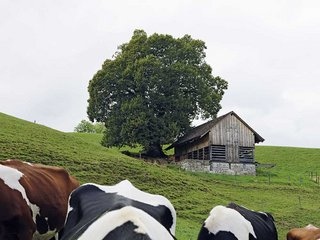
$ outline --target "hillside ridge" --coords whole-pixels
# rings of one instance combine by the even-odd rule
[[[114,184],[124,179],[128,179],[136,186],[142,190],[166,196],[176,208],[178,217],[177,234],[177,239],[195,239],[202,222],[208,215],[212,207],[219,204],[226,204],[232,201],[258,211],[266,211],[271,212],[276,220],[276,224],[279,232],[279,239],[283,239],[287,231],[291,228],[304,226],[310,223],[319,226],[320,213],[319,212],[320,204],[318,200],[320,185],[311,180],[309,175],[311,171],[320,175],[320,149],[265,146],[256,146],[256,159],[261,163],[275,163],[275,167],[271,169],[258,169],[258,176],[228,176],[186,172],[173,165],[160,165],[146,162],[132,158],[121,153],[119,149],[102,147],[99,143],[103,135],[90,134],[66,133],[0,113],[0,159],[16,158],[21,160],[65,167],[69,172],[77,177],[81,183],[92,182],[102,184]]]

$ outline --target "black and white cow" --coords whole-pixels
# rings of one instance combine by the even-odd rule
[[[111,240],[124,239],[145,240],[149,239],[166,240],[174,239],[176,223],[176,212],[173,206],[168,199],[162,196],[144,192],[134,187],[127,179],[113,186],[106,186],[89,183],[83,185],[78,188],[70,195],[68,212],[66,224],[58,239],[65,240],[77,239],[82,240]]]
[[[198,240],[277,240],[278,236],[273,217],[268,213],[260,212],[256,212],[243,207],[238,205],[234,203],[231,203],[225,207],[226,206],[217,206],[212,209],[209,216],[205,221],[202,227],[198,236]]]

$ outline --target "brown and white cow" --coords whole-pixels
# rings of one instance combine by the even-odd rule
[[[320,229],[310,224],[309,225],[303,228],[295,228],[290,230],[287,234],[287,240],[320,240]]]
[[[58,231],[63,227],[67,211],[69,194],[80,185],[75,178],[69,175],[67,171],[62,168],[29,163],[16,160],[9,160],[5,161],[0,161],[0,240],[9,239],[21,240],[42,239],[50,239]]]

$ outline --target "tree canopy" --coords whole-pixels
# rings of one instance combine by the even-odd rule
[[[91,121],[105,122],[106,128],[103,142],[104,146],[142,145],[147,155],[154,156],[164,156],[161,147],[164,144],[172,143],[175,139],[189,129],[192,122],[195,118],[200,116],[205,119],[211,117],[215,117],[221,107],[220,102],[227,87],[227,82],[221,78],[212,76],[212,69],[205,61],[205,51],[206,47],[204,41],[192,39],[188,34],[180,38],[175,38],[170,35],[156,34],[149,36],[142,30],[135,30],[130,41],[119,46],[117,51],[112,59],[107,59],[102,66],[102,69],[97,72],[89,83],[89,96],[87,113]]]

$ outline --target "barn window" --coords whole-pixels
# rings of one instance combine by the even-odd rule
[[[212,160],[219,161],[225,161],[226,159],[226,149],[225,145],[212,145],[211,148],[211,152]]]
[[[252,147],[247,147],[239,146],[239,156],[240,162],[253,162],[254,158],[254,148]]]
[[[191,158],[195,159],[198,159],[198,150],[194,150],[196,151],[193,151],[193,157]]]
[[[209,147],[205,147],[204,150],[204,160],[210,160],[209,153]]]
[[[188,159],[192,159],[192,152],[189,152],[188,155]]]
[[[199,149],[199,156],[198,156],[200,160],[201,160],[205,159],[203,158],[204,156],[203,152],[204,152],[203,148],[201,149]]]

